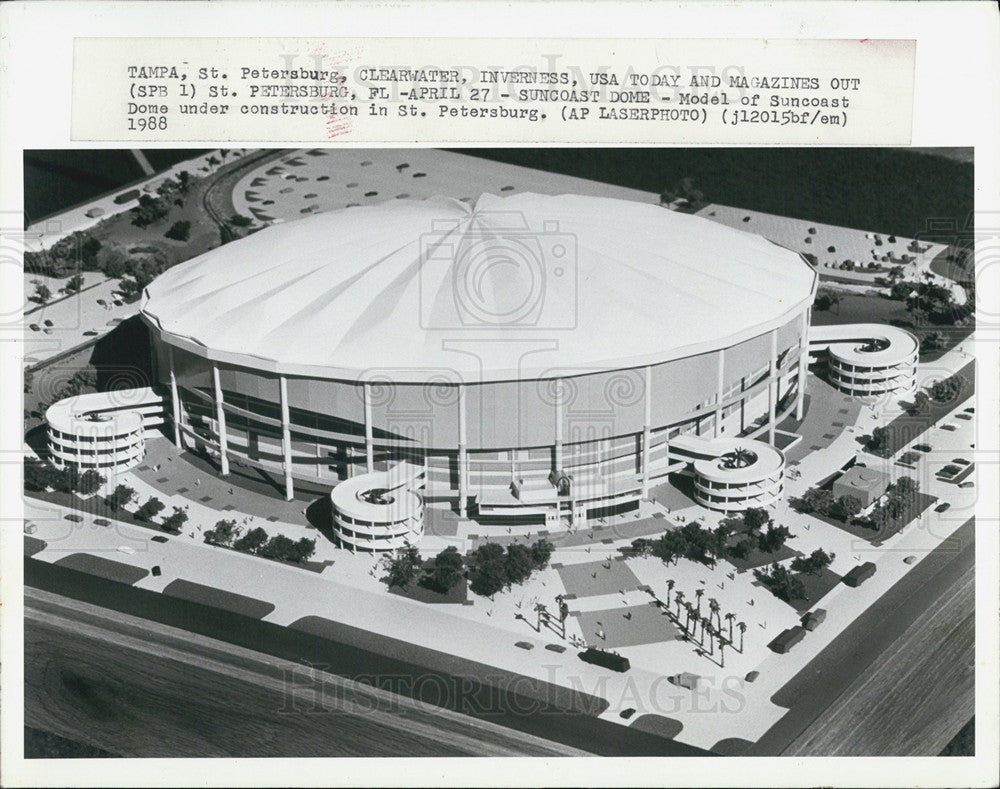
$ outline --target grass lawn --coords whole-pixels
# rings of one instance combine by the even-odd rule
[[[888,521],[884,527],[876,530],[867,529],[852,523],[845,523],[828,516],[821,515],[817,513],[810,513],[810,516],[834,526],[874,545],[879,545],[893,535],[901,530],[910,523],[922,516],[925,511],[938,501],[937,497],[922,493],[917,493],[915,499],[914,506],[906,513],[902,517]]]
[[[941,335],[941,346],[935,351],[920,355],[921,362],[934,361],[959,344],[973,333],[974,326],[955,326],[931,324],[906,310],[905,302],[890,299],[874,293],[868,294],[848,293],[837,289],[840,302],[826,310],[813,309],[811,325],[822,326],[861,323],[879,323],[899,325],[922,339],[925,335],[935,332]],[[821,285],[819,292],[824,290]]]
[[[426,579],[410,584],[405,587],[392,587],[387,591],[391,594],[424,603],[433,604],[463,604],[468,598],[468,580],[463,577],[456,586],[444,593],[439,591],[428,583]]]
[[[840,583],[841,577],[827,567],[820,573],[792,573],[792,577],[801,580],[807,592],[805,598],[794,598],[786,602],[798,612],[803,613],[809,610],[831,590]],[[754,579],[753,584],[769,592],[771,591],[758,581]]]
[[[772,553],[762,551],[757,545],[743,558],[738,558],[727,553],[724,560],[732,565],[741,573],[751,569],[803,555],[786,544],[777,551]],[[741,541],[746,535],[742,533],[731,535],[727,541],[727,548]]]
[[[890,457],[932,427],[937,422],[950,414],[959,403],[972,396],[975,391],[975,363],[971,361],[956,373],[965,383],[955,401],[940,403],[930,400],[926,412],[918,414],[905,413],[893,419],[886,427],[889,435],[886,456]]]
[[[23,546],[24,554],[27,558],[33,556],[44,550],[48,546],[47,542],[29,535],[25,535],[23,539],[24,541]]]
[[[830,591],[840,583],[842,577],[828,568],[824,568],[820,574],[804,573],[797,573],[793,576],[799,579],[806,588],[806,597],[801,599],[793,599],[790,604],[800,613],[807,611],[817,603]]]

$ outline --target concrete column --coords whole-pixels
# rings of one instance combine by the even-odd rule
[[[285,482],[286,500],[292,500],[294,493],[292,474],[290,422],[287,388],[287,380],[285,376],[280,376],[279,379],[282,432],[283,465]]]
[[[374,473],[373,442],[372,413],[370,384],[366,383],[363,386],[364,417],[365,429],[366,463],[367,473]]]
[[[466,418],[466,393],[464,384],[458,384],[458,433],[459,437],[458,452],[458,481],[459,513],[462,518],[467,516],[468,483],[467,478],[468,471],[467,466],[467,441]]]
[[[768,443],[773,446],[775,442],[775,427],[774,423],[776,414],[777,390],[778,383],[776,379],[777,365],[777,329],[770,332],[771,344],[769,367],[768,400]]]
[[[804,418],[804,400],[808,370],[809,343],[808,341],[809,323],[811,311],[807,309],[802,315],[801,343],[799,359],[795,417],[798,422]]]
[[[221,473],[224,477],[229,474],[228,448],[225,413],[223,405],[223,396],[221,386],[219,369],[217,364],[213,364],[213,382],[216,411],[220,457]]]
[[[649,469],[651,450],[650,444],[651,438],[651,416],[652,402],[651,379],[651,369],[648,365],[644,370],[644,414],[641,467],[642,479],[642,497],[649,497]]]
[[[180,422],[181,418],[180,401],[178,389],[176,380],[173,347],[167,344],[169,370],[169,374],[172,403],[172,420],[174,431],[174,443],[180,452],[183,448],[181,443]]]
[[[555,435],[554,464],[556,472],[561,471],[563,464],[563,401],[564,387],[562,379],[556,379],[555,384]]]
[[[720,349],[717,353],[717,383],[716,398],[715,421],[713,435],[718,438],[721,435],[722,407],[722,402],[724,390],[724,350]]]

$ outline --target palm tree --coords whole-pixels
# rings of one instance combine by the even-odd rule
[[[677,606],[677,616],[679,621],[681,606],[683,605],[685,596],[683,590],[677,590],[675,597],[675,602]]]
[[[735,618],[735,614],[729,612],[724,616],[728,622],[729,626],[729,642],[733,644],[733,625]]]
[[[720,606],[718,602],[715,598],[709,598],[710,620],[713,615],[717,619],[720,630],[721,630],[721,625]]]
[[[670,604],[671,593],[675,585],[674,580],[668,578],[667,583],[667,589],[668,591],[666,605],[669,611]]]
[[[698,615],[700,616],[700,600],[704,594],[704,590],[699,588],[695,593],[697,606],[696,610]]]
[[[710,619],[706,617],[701,619],[703,636],[707,633],[709,637],[709,655],[714,654],[714,641],[713,632]]]
[[[719,643],[720,657],[720,667],[724,668],[724,653],[725,641],[721,637],[720,633]]]
[[[744,646],[744,635],[747,629],[747,626],[744,622],[740,621],[737,625],[741,635],[741,640],[739,650],[742,654]]]

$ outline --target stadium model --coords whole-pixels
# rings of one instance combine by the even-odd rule
[[[856,350],[881,365],[912,367],[911,335],[889,327],[841,327],[808,331],[818,274],[797,254],[755,235],[653,205],[593,197],[521,194],[505,198],[483,195],[474,206],[450,199],[404,200],[341,210],[271,227],[170,269],[147,287],[140,312],[152,333],[154,368],[177,445],[213,455],[225,476],[232,461],[281,475],[289,499],[298,480],[330,487],[335,531],[344,545],[360,550],[388,550],[421,537],[425,505],[446,506],[484,522],[536,521],[550,528],[635,506],[657,481],[676,471],[693,476],[695,500],[708,508],[730,511],[771,504],[783,494],[784,455],[775,445],[776,425],[791,413],[801,419],[809,352],[821,348],[850,362]],[[910,376],[878,373],[880,392]]]

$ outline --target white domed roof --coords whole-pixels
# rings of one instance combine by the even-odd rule
[[[654,205],[594,197],[521,194],[504,198],[484,194],[473,206],[451,199],[395,200],[376,206],[349,208],[275,226],[171,268],[147,287],[141,312],[169,341],[216,360],[288,374],[356,380],[371,374],[416,382],[450,375],[468,381],[561,375],[650,364],[731,345],[788,321],[812,299],[817,275],[799,256],[760,237]]]

